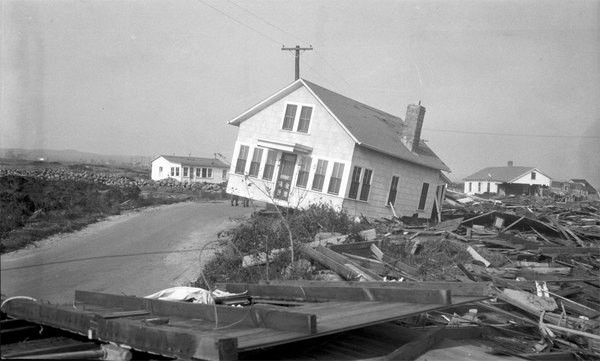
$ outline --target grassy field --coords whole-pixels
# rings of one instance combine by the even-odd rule
[[[0,160],[0,254],[23,248],[37,241],[55,234],[75,231],[109,216],[120,214],[122,211],[155,205],[192,200],[196,201],[222,199],[227,195],[218,190],[208,191],[198,188],[162,187],[149,180],[150,169],[125,166],[113,166],[90,164],[4,160]]]

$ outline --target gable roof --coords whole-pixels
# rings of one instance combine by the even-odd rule
[[[580,183],[584,185],[585,189],[588,193],[589,194],[598,194],[598,192],[587,180],[583,179],[571,179],[571,181],[578,183]]]
[[[167,160],[172,163],[178,163],[183,165],[205,167],[228,168],[230,165],[218,159],[214,158],[191,157],[179,156],[173,156],[161,155],[152,160],[152,162],[161,157],[165,158]]]
[[[494,181],[498,182],[509,183],[534,170],[540,173],[542,173],[534,167],[518,166],[505,166],[501,167],[488,167],[481,170],[463,179],[463,180],[468,181]]]
[[[305,87],[333,117],[338,123],[358,145],[397,158],[428,167],[446,171],[451,171],[436,154],[421,140],[415,153],[411,152],[404,144],[401,139],[404,122],[401,118],[379,110],[329,90],[303,79],[299,79],[248,110],[237,117],[229,121],[229,124],[238,125],[270,105],[295,91],[301,87]]]

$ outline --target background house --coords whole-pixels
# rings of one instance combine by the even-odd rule
[[[509,161],[506,167],[491,167],[485,168],[463,179],[465,181],[464,186],[464,193],[469,195],[486,193],[504,195],[534,195],[538,194],[541,195],[542,189],[550,187],[552,182],[551,178],[538,169],[534,167],[514,166],[513,162]]]
[[[425,110],[420,104],[409,105],[404,120],[328,90],[303,79],[299,79],[228,122],[239,127],[227,189],[228,193],[234,194],[287,207],[305,207],[313,203],[325,203],[354,215],[362,215],[370,217],[394,216],[438,217],[447,179],[441,172],[450,170],[420,138]]]
[[[218,159],[214,158],[187,157],[181,156],[169,156],[161,155],[151,161],[151,179],[158,180],[169,178],[175,179],[181,182],[189,182],[222,183],[227,181],[228,173],[230,165]]]

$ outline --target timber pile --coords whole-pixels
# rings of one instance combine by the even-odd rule
[[[408,326],[417,327],[437,325],[457,326],[482,325],[505,327],[512,325],[526,329],[527,338],[519,331],[507,337],[494,337],[498,347],[510,354],[531,358],[535,355],[547,357],[558,356],[562,359],[578,356],[587,359],[600,359],[600,202],[556,203],[548,200],[523,197],[512,197],[501,200],[478,200],[465,204],[456,203],[446,212],[447,219],[437,225],[417,224],[414,219],[398,218],[377,220],[373,234],[364,242],[302,248],[303,253],[310,259],[335,271],[343,280],[369,282],[387,280],[428,282],[437,281],[471,284],[487,281],[493,284],[489,292],[490,300],[471,305],[453,313],[428,313],[417,318]]]

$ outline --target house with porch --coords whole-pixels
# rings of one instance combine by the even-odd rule
[[[408,105],[405,120],[356,101],[303,79],[298,79],[231,120],[229,124],[239,127],[227,188],[228,193],[289,208],[304,208],[314,203],[325,203],[350,214],[372,217],[410,216],[439,219],[447,178],[442,172],[450,170],[420,137],[426,108],[419,104]]]
[[[160,155],[151,161],[151,180],[158,180],[170,178],[175,179],[181,182],[194,183],[223,183],[227,181],[230,165],[217,158],[209,158]]]
[[[469,195],[489,193],[489,194],[508,195],[541,195],[543,189],[551,187],[552,179],[546,174],[535,167],[521,166],[515,166],[513,162],[509,161],[506,166],[500,167],[488,167],[481,170],[464,178],[464,193]]]

